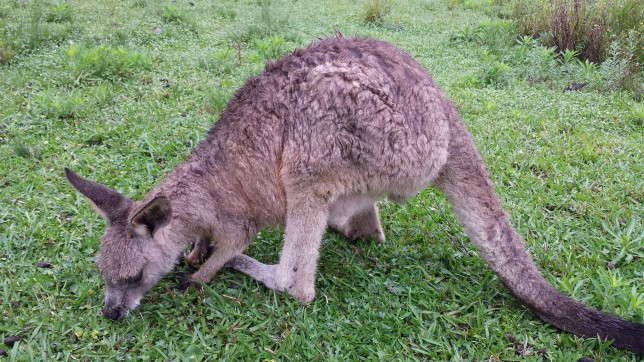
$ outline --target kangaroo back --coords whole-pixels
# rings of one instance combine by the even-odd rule
[[[501,204],[480,156],[463,124],[459,120],[450,123],[450,134],[449,157],[435,184],[447,197],[470,239],[500,279],[521,302],[531,309],[543,320],[562,330],[578,335],[590,338],[614,339],[614,344],[619,347],[628,349],[640,354],[644,354],[644,325],[627,321],[613,315],[595,310],[564,295],[554,288],[540,273],[520,237],[510,225],[508,216],[502,209]]]

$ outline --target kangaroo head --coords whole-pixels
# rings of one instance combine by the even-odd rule
[[[163,196],[159,196],[148,202],[136,202],[105,186],[82,178],[66,168],[65,175],[70,183],[87,198],[92,208],[109,221],[101,240],[100,251],[95,260],[106,286],[103,310],[103,316],[113,320],[121,320],[128,311],[137,307],[145,292],[153,286],[172,268],[174,260],[163,254],[163,250],[158,244],[163,237],[163,229],[171,221],[172,211],[169,200]]]

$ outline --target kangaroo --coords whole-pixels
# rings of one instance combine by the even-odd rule
[[[560,293],[543,278],[516,231],[511,226],[481,158],[454,105],[432,79],[426,70],[405,52],[385,42],[361,37],[346,38],[337,33],[267,65],[262,73],[249,79],[234,95],[216,123],[189,156],[140,201],[134,201],[105,186],[82,178],[66,168],[66,179],[89,200],[94,208],[108,221],[96,262],[106,286],[103,315],[117,321],[138,305],[143,295],[171,270],[189,242],[196,244],[186,261],[196,265],[214,241],[214,251],[190,278],[193,283],[208,283],[222,267],[231,267],[256,279],[275,291],[285,292],[305,304],[315,298],[315,278],[321,239],[328,226],[352,238],[370,238],[383,243],[385,238],[375,201],[385,196],[400,203],[431,183],[444,193],[473,244],[512,294],[541,318],[557,328],[584,337],[614,340],[616,346],[644,354],[644,326],[590,308]],[[285,237],[278,265],[268,265],[242,254],[261,227],[285,226]]]

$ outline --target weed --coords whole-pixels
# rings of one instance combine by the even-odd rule
[[[239,22],[235,27],[231,40],[236,44],[239,53],[242,44],[252,43],[254,40],[279,35],[290,41],[300,38],[297,34],[294,34],[287,30],[289,23],[289,17],[292,13],[297,0],[256,0],[253,15],[250,22]]]
[[[231,37],[234,42],[238,44],[245,43],[249,42],[252,39],[262,36],[270,32],[265,28],[256,24],[249,24],[251,25],[244,24],[240,24],[235,31],[233,36]]]
[[[205,98],[204,109],[207,113],[214,114],[219,114],[226,106],[233,92],[228,81],[222,81],[219,85],[209,88],[206,92]]]
[[[459,79],[456,84],[458,87],[463,88],[475,88],[483,86],[481,79],[481,75],[479,75],[483,72],[481,71],[477,74],[467,74],[459,78]]]
[[[578,76],[579,80],[587,82],[596,87],[600,86],[600,79],[598,71],[597,73],[598,66],[594,63],[586,59],[582,61],[578,59],[577,64],[578,66],[576,70],[576,75]]]
[[[136,72],[143,70],[149,70],[152,64],[149,56],[145,54],[119,47],[113,47],[106,45],[88,47],[77,45],[73,45],[63,50],[62,55],[63,63],[77,83],[85,79],[92,80],[97,78],[114,81],[132,75]]]
[[[257,4],[259,8],[259,18],[263,28],[270,35],[275,33],[287,25],[289,11],[283,8],[283,4],[279,5],[277,1],[273,0],[257,0]]]
[[[550,27],[552,16],[552,8],[549,2],[543,1],[533,1],[529,2],[525,1],[512,1],[507,5],[511,7],[511,11],[509,11],[509,17],[514,20],[519,34],[529,36],[533,38],[538,38],[544,34],[548,34]]]
[[[185,15],[175,6],[165,6],[161,15],[162,20],[167,23],[185,23],[187,19]]]
[[[644,104],[640,102],[636,103],[635,103],[626,115],[626,121],[631,123],[635,125],[636,126],[640,127],[644,125]]]
[[[461,7],[465,9],[475,9],[479,8],[483,5],[485,5],[489,4],[489,0],[477,1],[479,0],[448,0],[447,3],[447,7],[449,11],[456,9],[457,7]]]
[[[604,84],[611,90],[617,90],[627,69],[627,65],[625,60],[619,58],[618,44],[615,42],[611,44],[609,52],[610,54],[609,58],[604,61],[600,66],[600,73]]]
[[[632,30],[637,30],[641,32],[643,27],[642,18],[644,10],[644,4],[638,0],[614,0],[607,3],[607,10],[605,11],[607,14],[608,35],[611,40],[615,40],[616,36],[618,38]],[[640,35],[640,42],[644,41]],[[640,47],[640,51],[643,51]]]
[[[553,18],[551,22],[551,39],[559,50],[573,49],[580,41],[579,37],[580,17],[580,4],[579,0],[573,0],[571,6],[569,4],[567,0],[557,0],[554,4]]]
[[[142,9],[143,8],[147,8],[149,5],[149,0],[134,0],[132,4],[133,7]]]
[[[513,49],[513,54],[517,62],[520,63],[524,62],[527,57],[529,52],[535,47],[539,46],[539,42],[535,39],[529,36],[524,36],[517,40],[514,48]]]
[[[609,56],[600,66],[600,71],[604,85],[608,89],[613,90],[624,89],[632,91],[637,95],[641,96],[642,88],[642,72],[638,71],[639,65],[635,57],[636,47],[638,36],[635,31],[631,31],[627,40],[626,44],[621,44],[617,41],[613,41],[610,45],[609,50]]]
[[[217,14],[220,18],[229,20],[233,20],[237,17],[237,13],[235,10],[225,6],[215,7],[215,14]]]
[[[577,44],[576,47],[581,49],[581,54],[584,58],[597,63],[601,62],[605,55],[606,44],[605,39],[605,25],[602,16],[598,15],[587,20],[583,26],[584,32],[582,44]]]
[[[111,105],[116,101],[114,97],[115,96],[114,89],[113,85],[107,83],[103,83],[92,87],[86,90],[87,99],[92,100],[96,104],[98,108],[104,108]]]
[[[572,60],[576,58],[579,53],[575,50],[566,49],[561,55],[561,57],[560,61],[562,65],[565,65],[572,64]]]
[[[282,36],[274,35],[267,38],[258,39],[253,42],[257,55],[251,59],[252,61],[261,62],[272,59],[276,59],[284,55],[288,51],[285,47],[285,40]]]
[[[100,133],[95,133],[91,135],[88,139],[85,140],[85,144],[89,145],[90,146],[97,146],[102,145],[104,144],[106,140],[106,136],[103,134],[99,132]]]
[[[504,86],[509,84],[513,78],[512,70],[508,64],[504,60],[499,60],[495,54],[487,50],[484,50],[481,55],[482,65],[478,78],[481,83],[485,85]]]
[[[247,43],[254,39],[271,36],[271,35],[282,34],[289,23],[289,17],[293,10],[293,6],[297,0],[255,0],[254,14],[251,18],[251,22],[241,22],[237,24],[232,39],[235,43]]]
[[[557,61],[556,61],[558,54],[555,47],[548,47],[541,45],[537,45],[530,49],[526,57],[526,75],[529,81],[540,81],[555,78],[558,74]]]
[[[69,22],[73,19],[73,8],[68,4],[63,3],[61,4],[57,4],[51,7],[51,8],[47,14],[45,20],[48,22],[54,22],[58,23]]]
[[[21,142],[15,142],[13,146],[13,151],[16,156],[21,157],[27,159],[41,159],[41,154],[39,149],[35,147],[31,148]]]
[[[579,53],[574,50],[567,50],[560,52],[556,59],[558,63],[558,67],[560,71],[560,74],[569,78],[574,76],[574,75],[580,67],[579,62]]]
[[[203,69],[215,75],[222,75],[231,73],[237,64],[236,60],[235,49],[229,47],[225,47],[227,48],[219,49],[211,54],[204,57],[199,60],[199,66]]]
[[[70,119],[77,118],[86,101],[75,92],[62,92],[46,91],[36,95],[32,99],[33,106],[31,111],[34,118],[53,119]]]
[[[277,19],[276,12],[274,5],[275,2],[271,0],[257,0],[257,4],[259,8],[259,18],[266,28],[271,32],[276,28],[280,26],[280,20]]]
[[[491,49],[498,50],[506,49],[515,44],[516,33],[514,28],[514,24],[512,21],[499,19],[500,20],[485,22],[478,27],[481,29],[476,32],[480,34],[480,41]]]
[[[30,7],[29,18],[26,32],[27,32],[28,39],[25,45],[27,49],[34,49],[40,46],[50,35],[50,29],[42,23],[42,7],[39,1],[34,1]]]
[[[624,227],[625,221],[619,216],[614,218],[611,222],[602,221],[602,227],[613,239],[611,243],[607,243],[607,247],[604,251],[605,254],[611,249],[615,249],[610,254],[610,264],[614,267],[623,261],[629,262],[636,258],[644,258],[644,249],[640,248],[644,240],[644,233],[638,233],[636,230],[636,220],[634,219]]]
[[[467,25],[453,36],[449,40],[460,42],[469,42],[478,43],[482,40],[481,33],[481,26],[473,27]]]
[[[11,44],[5,43],[7,42],[0,41],[0,65],[3,64],[9,63],[14,57],[16,55],[16,51]]]
[[[365,21],[369,23],[375,24],[379,24],[383,22],[384,18],[389,14],[394,4],[394,0],[363,0],[362,5],[362,16]]]
[[[500,52],[514,44],[516,36],[516,32],[512,21],[499,19],[494,21],[486,21],[475,27],[471,27],[467,25],[450,38],[454,41],[471,42],[481,45],[487,45],[489,51]]]

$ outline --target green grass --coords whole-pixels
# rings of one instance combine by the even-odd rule
[[[538,349],[546,349],[546,360],[571,361],[587,355],[598,361],[637,361],[637,357],[592,339],[582,339],[547,326],[514,299],[479,257],[464,250],[474,251],[442,197],[429,189],[403,206],[382,201],[380,210],[388,240],[382,247],[365,242],[351,243],[331,231],[324,236],[317,285],[318,297],[306,307],[236,272],[221,271],[202,294],[192,290],[183,295],[170,288],[172,281],[165,280],[147,294],[141,306],[122,323],[113,323],[100,316],[103,284],[93,262],[105,224],[66,182],[62,170],[66,166],[138,200],[188,154],[210,127],[235,90],[268,61],[337,30],[347,35],[358,34],[385,39],[407,50],[426,67],[459,108],[486,161],[505,206],[546,278],[562,291],[587,304],[637,322],[644,322],[644,183],[642,105],[633,93],[590,88],[564,93],[559,82],[532,82],[524,76],[504,76],[505,72],[526,72],[525,66],[501,58],[483,59],[490,43],[504,43],[487,1],[456,2],[450,11],[449,1],[398,2],[379,24],[365,23],[361,2],[347,1],[238,0],[181,2],[136,0],[87,2],[78,0],[28,2],[13,0],[0,3],[0,55],[11,57],[0,64],[0,338],[18,334],[22,339],[11,348],[0,344],[8,360],[108,359],[113,360],[214,360],[544,360]],[[277,261],[282,235],[280,230],[263,230],[248,251],[267,263]],[[483,41],[454,41],[455,34],[484,25]],[[532,345],[525,356],[518,356],[506,333]],[[36,267],[41,259],[52,263],[52,268]],[[489,84],[476,80],[492,71]],[[599,66],[588,77],[601,77]]]

